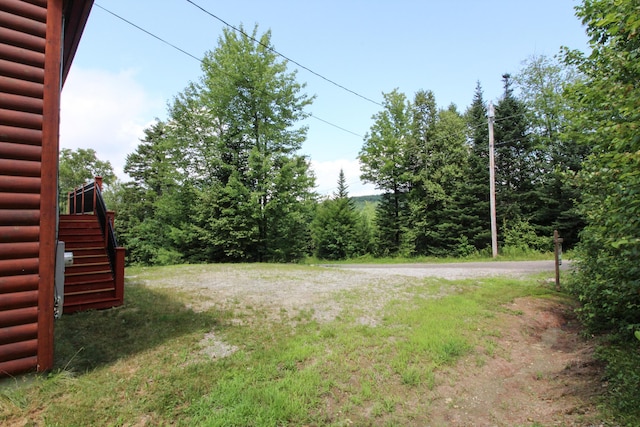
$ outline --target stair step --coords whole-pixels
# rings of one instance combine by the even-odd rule
[[[100,270],[93,270],[89,272],[81,272],[83,271],[77,272],[65,272],[65,277],[70,277],[86,275],[89,273],[98,275],[99,274],[111,274],[111,269],[102,269]]]
[[[92,310],[96,310],[110,308],[115,307],[122,304],[122,301],[112,297],[108,298],[104,298],[90,301],[86,302],[82,302],[70,303],[69,305],[65,304],[63,311],[64,314],[69,314],[81,311]]]
[[[111,292],[115,292],[115,288],[113,285],[112,287],[100,288],[84,290],[75,290],[71,292],[65,292],[64,297],[65,295],[65,299],[68,297],[82,295],[94,294],[98,293]]]
[[[106,279],[104,280],[98,280],[90,281],[79,283],[69,285],[65,287],[65,293],[72,293],[89,291],[97,289],[115,289],[115,283],[113,279]]]
[[[93,264],[102,264],[106,263],[109,264],[110,262],[109,258],[103,250],[102,253],[84,255],[86,254],[78,254],[76,250],[73,254],[73,266]]]
[[[107,272],[111,272],[110,264],[107,260],[107,262],[95,263],[75,263],[65,268],[65,277],[78,275],[83,274],[98,273]]]
[[[81,285],[86,284],[99,283],[107,281],[113,281],[113,276],[110,269],[107,271],[102,271],[98,273],[82,273],[69,275],[65,275],[65,288],[72,286]]]
[[[66,243],[77,243],[84,244],[84,246],[100,246],[104,239],[101,232],[100,234],[79,234],[71,236],[59,236],[58,239]],[[88,245],[89,243],[93,243],[92,245]]]

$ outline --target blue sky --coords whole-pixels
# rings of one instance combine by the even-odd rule
[[[243,25],[248,31],[258,24],[260,34],[268,29],[272,30],[272,43],[277,51],[317,73],[370,99],[381,102],[382,94],[397,88],[410,98],[420,89],[433,91],[439,108],[454,103],[462,113],[471,103],[477,80],[482,84],[485,100],[498,100],[502,94],[501,75],[506,72],[517,73],[525,60],[533,55],[556,55],[562,46],[586,50],[586,38],[583,27],[574,14],[575,1],[567,0],[367,0],[274,0],[270,1],[244,0],[222,1],[192,0],[233,26]],[[94,148],[101,160],[109,160],[119,178],[126,179],[122,171],[126,155],[134,151],[143,130],[157,118],[166,119],[167,104],[192,81],[197,81],[202,74],[199,62],[115,17],[99,7],[105,8],[199,58],[217,46],[224,24],[184,0],[96,0],[63,91],[61,119],[61,146],[67,148]],[[307,118],[308,138],[301,151],[310,157],[317,179],[317,190],[322,194],[334,192],[340,168],[344,169],[351,195],[372,194],[376,188],[360,183],[357,157],[365,134],[373,123],[371,118],[381,107],[348,92],[301,68],[297,75],[299,82],[307,84],[306,93],[317,96],[309,111],[319,118],[349,131],[344,131],[315,118]]]

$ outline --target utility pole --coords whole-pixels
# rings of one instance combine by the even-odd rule
[[[498,254],[497,234],[496,213],[495,182],[495,170],[494,147],[494,123],[495,113],[493,104],[490,100],[488,108],[489,147],[489,158],[490,166],[489,164],[490,180],[490,206],[491,224],[492,246],[492,254],[495,259]]]

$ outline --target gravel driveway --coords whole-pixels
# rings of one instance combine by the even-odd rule
[[[491,276],[520,276],[548,271],[554,271],[555,267],[554,261],[504,261],[500,262],[475,262],[461,263],[415,264],[395,264],[389,265],[373,264],[327,265],[325,266],[376,274],[412,276],[412,277],[437,277],[452,280]],[[565,271],[568,267],[568,263],[566,260],[560,268]]]
[[[487,262],[432,264],[375,264],[306,266],[302,265],[264,264],[216,264],[179,266],[175,276],[145,280],[144,284],[151,287],[171,288],[190,294],[188,306],[198,312],[216,306],[232,310],[238,314],[256,309],[262,309],[276,317],[286,316],[293,318],[303,312],[310,313],[317,321],[332,321],[345,310],[354,313],[362,313],[361,323],[374,324],[384,306],[392,299],[411,299],[415,294],[415,289],[428,277],[452,280],[493,276],[506,276],[517,277],[547,271],[554,272],[554,261],[529,261],[525,262]],[[442,285],[440,293],[436,292],[435,297],[452,291],[454,287]],[[357,298],[344,296],[353,293]]]

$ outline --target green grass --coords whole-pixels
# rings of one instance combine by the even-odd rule
[[[205,425],[209,426],[358,425],[373,422],[378,425],[421,425],[428,421],[428,404],[406,405],[409,400],[419,401],[444,380],[440,375],[442,367],[453,366],[462,356],[491,357],[495,349],[496,315],[501,305],[521,296],[553,297],[555,293],[535,279],[521,280],[499,278],[451,282],[433,279],[407,289],[410,299],[391,300],[384,309],[379,324],[368,326],[357,321],[367,310],[355,304],[333,322],[317,323],[310,312],[301,311],[293,322],[285,314],[273,321],[258,306],[238,313],[217,306],[200,313],[184,307],[194,297],[165,287],[147,287],[140,282],[159,280],[170,284],[171,278],[200,272],[207,268],[264,269],[264,275],[277,275],[280,270],[294,277],[300,266],[239,265],[235,266],[185,266],[130,269],[124,308],[65,316],[56,323],[56,367],[51,373],[4,380],[0,386],[0,424],[37,425]],[[202,354],[200,340],[209,332],[239,350],[227,357],[212,359]],[[338,294],[347,304],[367,296],[365,291]]]

